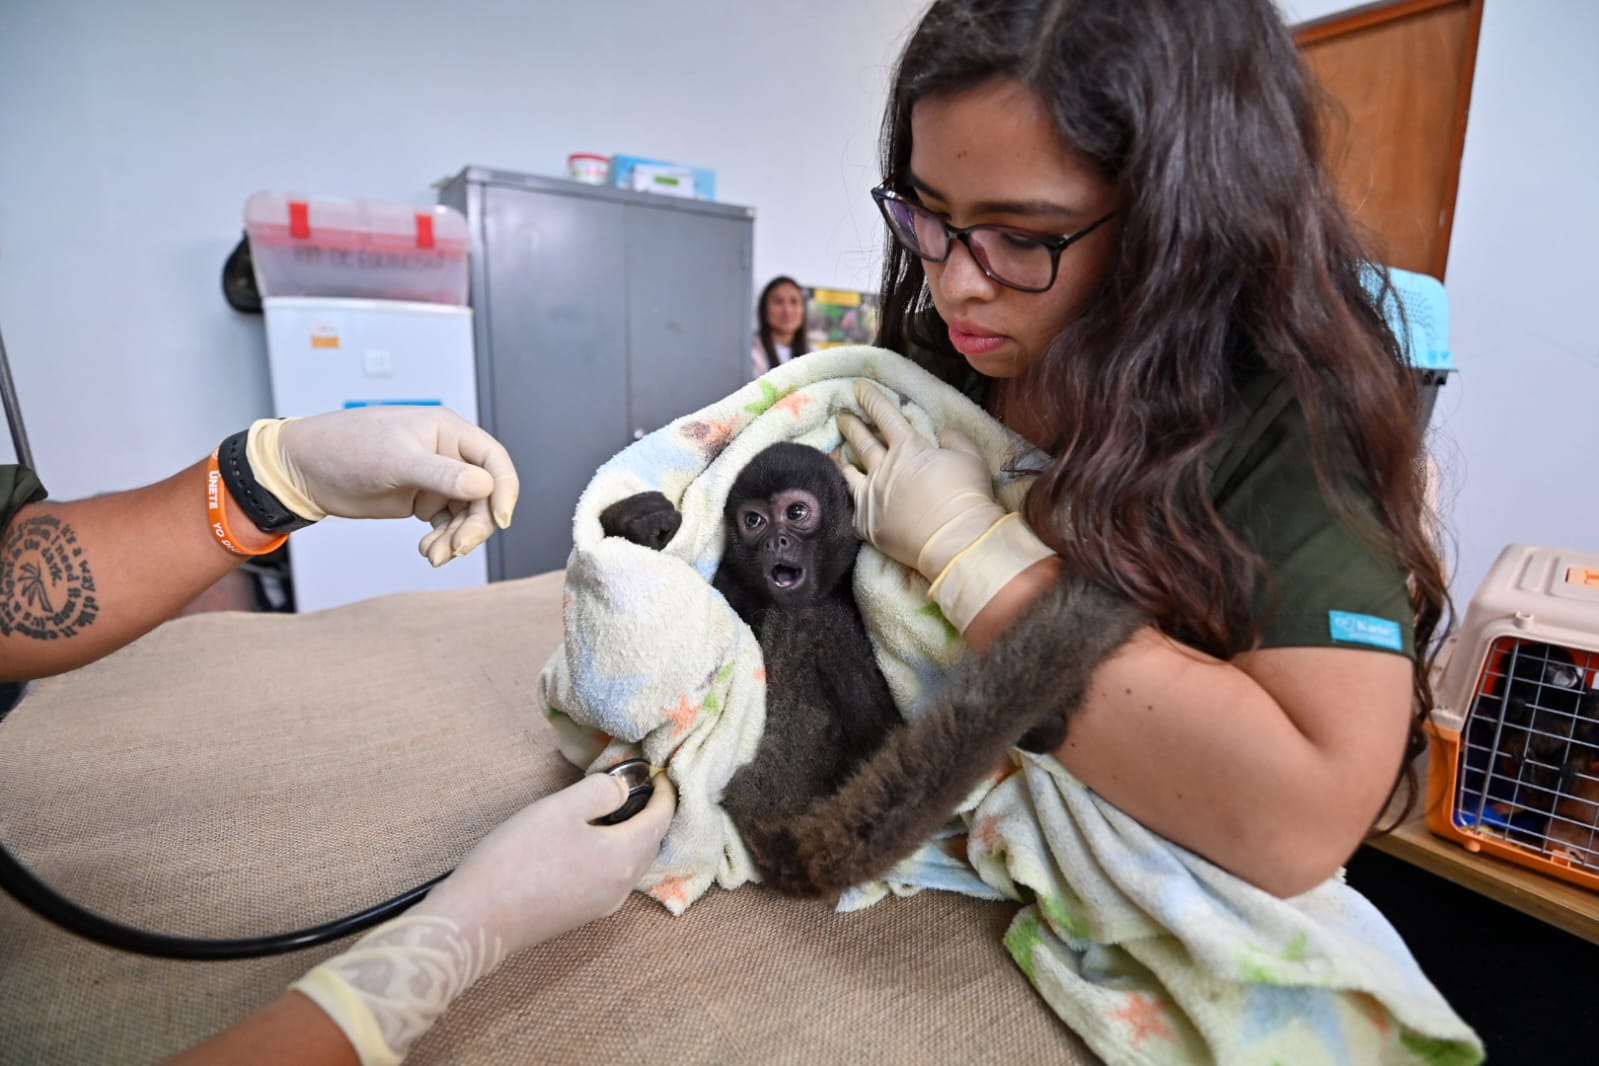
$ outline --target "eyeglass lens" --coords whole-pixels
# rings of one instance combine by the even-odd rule
[[[1051,284],[1055,259],[1048,247],[1029,238],[997,229],[978,228],[967,235],[968,246],[981,267],[995,279],[1020,288],[1043,289]],[[925,208],[906,200],[889,199],[883,201],[886,215],[897,238],[914,254],[935,262],[943,262],[949,254],[949,235],[940,219]]]

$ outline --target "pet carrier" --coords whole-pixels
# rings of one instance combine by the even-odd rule
[[[1494,855],[1592,889],[1599,889],[1599,687],[1599,555],[1513,544],[1502,552],[1470,603],[1438,691],[1438,706],[1432,717],[1427,818],[1430,830],[1473,851]]]

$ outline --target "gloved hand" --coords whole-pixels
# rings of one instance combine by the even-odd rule
[[[654,778],[654,793],[644,809],[620,824],[598,827],[587,823],[620,807],[627,797],[627,785],[605,774],[594,774],[521,810],[486,836],[447,878],[410,911],[366,934],[346,951],[318,965],[292,986],[315,1001],[347,1034],[365,1066],[399,1063],[410,1047],[460,994],[507,956],[617,910],[653,860],[672,817],[677,794],[663,772]]]
[[[848,411],[839,413],[837,424],[866,473],[846,465],[843,469],[855,502],[855,526],[860,536],[892,558],[919,571],[933,583],[929,592],[948,620],[962,632],[994,595],[1021,571],[1054,553],[1016,515],[1006,511],[994,497],[992,474],[973,441],[955,430],[941,432],[938,446],[922,438],[900,412],[894,400],[863,379],[855,385],[855,396],[876,426],[876,433]]]
[[[433,526],[418,547],[435,567],[472,550],[495,530],[509,527],[520,484],[508,453],[490,434],[444,407],[377,406],[334,412],[301,419],[261,419],[250,427],[246,454],[254,477],[288,509],[312,522],[330,515],[354,518],[391,518],[415,515]]]

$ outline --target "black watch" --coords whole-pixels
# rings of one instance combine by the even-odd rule
[[[286,534],[313,524],[313,522],[291,511],[257,481],[251,470],[246,453],[248,429],[227,437],[218,447],[218,461],[221,477],[234,501],[260,531],[270,534]]]

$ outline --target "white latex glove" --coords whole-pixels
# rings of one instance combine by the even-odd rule
[[[855,523],[858,534],[893,559],[916,569],[932,582],[930,594],[949,621],[962,632],[995,594],[1024,569],[1054,553],[1016,515],[1009,512],[994,498],[992,474],[975,443],[956,430],[942,431],[937,446],[919,435],[891,398],[869,382],[860,379],[855,386],[855,396],[876,427],[876,433],[848,411],[839,413],[837,424],[866,473],[845,465],[843,471],[855,501]]]
[[[394,518],[415,515],[433,526],[418,547],[434,567],[469,552],[499,528],[508,528],[519,492],[519,481],[507,450],[487,432],[443,407],[377,406],[333,412],[302,419],[259,420],[250,427],[246,454],[254,477],[288,509],[313,522],[330,515],[353,518]]]
[[[343,953],[317,966],[292,986],[316,1002],[349,1037],[364,1065],[396,1064],[455,998],[509,955],[617,910],[654,859],[673,815],[677,795],[664,772],[654,778],[655,791],[646,807],[627,820],[611,827],[587,823],[620,807],[628,795],[625,783],[598,773],[528,806],[495,829],[470,852],[451,875],[410,911],[366,934]]]

